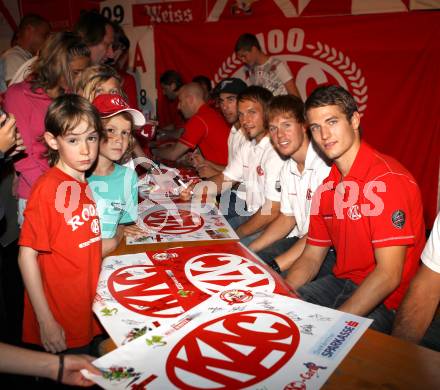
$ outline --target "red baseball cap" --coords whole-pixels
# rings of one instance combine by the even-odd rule
[[[93,101],[93,105],[96,107],[100,114],[100,118],[108,118],[118,114],[122,112],[128,112],[132,116],[134,125],[138,127],[145,125],[146,121],[144,115],[139,111],[130,107],[121,95],[117,94],[101,94],[96,97]]]

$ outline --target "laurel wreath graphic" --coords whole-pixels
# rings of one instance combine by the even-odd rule
[[[233,72],[238,68],[244,64],[237,58],[236,53],[231,54],[233,55],[227,57],[227,58],[222,64],[217,71],[214,77],[215,84],[217,84],[221,82],[224,78],[228,78],[232,72]]]
[[[365,77],[362,75],[362,71],[358,68],[356,63],[354,62],[347,56],[333,47],[331,47],[318,41],[315,45],[307,43],[306,48],[313,50],[313,56],[325,61],[335,67],[344,74],[347,80],[350,85],[353,96],[358,105],[358,109],[361,114],[366,110],[368,98],[367,92],[368,88],[365,81]],[[235,72],[243,64],[237,57],[235,52],[232,55],[227,57],[226,59],[218,69],[214,77],[215,84],[218,84],[222,80],[231,76],[231,73]]]
[[[313,51],[312,55],[322,60],[324,60],[340,70],[345,75],[349,82],[354,98],[358,105],[358,109],[360,113],[364,112],[367,106],[368,96],[367,94],[368,88],[365,84],[365,78],[362,74],[362,72],[352,60],[341,52],[336,49],[318,41],[315,46],[311,44],[306,45],[307,48]]]

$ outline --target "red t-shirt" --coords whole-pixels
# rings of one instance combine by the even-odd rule
[[[81,183],[57,168],[52,168],[35,183],[24,214],[24,222],[20,236],[19,245],[32,248],[39,252],[38,261],[45,295],[54,318],[64,329],[68,348],[78,347],[87,345],[95,335],[99,334],[99,326],[94,317],[92,310],[100,269],[102,256],[100,227],[95,204],[87,183]],[[23,333],[23,341],[41,345],[39,326],[29,298],[26,293],[24,308]],[[64,214],[65,209],[71,211]]]
[[[185,123],[184,119],[182,115],[178,109],[178,99],[170,100],[163,96],[159,96],[159,102],[158,113],[159,127],[162,128],[169,126],[169,125],[173,125],[175,129],[179,129],[183,128]]]
[[[199,147],[205,159],[217,164],[226,166],[228,161],[228,146],[227,142],[229,136],[230,128],[220,114],[215,110],[211,108],[205,103],[199,109],[197,113],[190,118],[186,123],[184,127],[184,132],[179,141],[192,149]]]
[[[342,176],[335,165],[313,197],[309,231],[307,243],[316,246],[335,246],[337,259],[333,272],[336,277],[350,280],[359,285],[376,267],[374,249],[383,247],[406,245],[407,249],[401,282],[398,288],[387,297],[384,302],[389,309],[396,309],[400,303],[412,278],[417,270],[421,253],[425,242],[425,231],[420,190],[412,175],[399,163],[391,157],[381,154],[362,141],[354,163],[349,173],[343,180],[343,184],[338,185]]]

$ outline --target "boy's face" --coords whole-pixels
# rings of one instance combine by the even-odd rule
[[[50,133],[46,132],[45,137],[48,144],[51,148],[57,150],[59,154],[59,159],[57,166],[66,173],[73,177],[77,177],[85,172],[90,168],[97,158],[99,145],[99,136],[96,130],[85,120],[81,120],[76,128],[64,135],[55,137]]]
[[[312,136],[315,142],[327,157],[332,160],[337,160],[342,157],[346,156],[354,159],[357,152],[360,141],[359,130],[360,120],[359,113],[355,112],[349,122],[344,112],[336,105],[329,105],[321,107],[312,108],[307,111],[307,117]]]
[[[120,161],[128,147],[131,135],[131,123],[121,115],[116,115],[104,121],[104,128],[107,134],[107,140],[101,139],[99,152],[100,156],[114,162]]]
[[[257,48],[253,46],[250,50],[241,49],[236,53],[239,60],[240,60],[247,65],[251,67],[251,66],[255,65],[255,64],[257,60],[258,50]]]
[[[289,113],[282,113],[271,117],[269,120],[269,133],[275,147],[280,154],[286,157],[292,157],[300,148],[303,144],[307,136],[305,127],[297,121],[293,115]]]
[[[264,114],[262,105],[258,102],[251,100],[244,100],[238,102],[238,115],[240,122],[241,127],[244,129],[250,139],[254,139],[258,142],[263,138],[266,133],[266,130],[264,126]]]

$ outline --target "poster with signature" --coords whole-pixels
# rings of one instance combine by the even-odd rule
[[[127,245],[168,242],[227,240],[238,240],[238,236],[223,216],[219,213],[218,209],[207,206],[202,209],[193,208],[191,203],[176,203],[170,202],[155,205],[141,212],[138,224],[144,231],[145,235],[136,239],[127,237]]]
[[[368,319],[304,302],[298,299],[250,288],[246,285],[235,284],[214,295],[177,318],[173,322],[164,325],[130,343],[115,350],[95,361],[95,365],[103,372],[103,376],[87,376],[105,389],[304,389],[319,389],[366,330],[372,321]]]
[[[240,243],[225,243],[194,247],[165,249],[136,254],[107,257],[103,262],[93,309],[102,324],[117,345],[123,345],[144,334],[153,332],[158,326],[174,320],[178,316],[203,301],[232,283],[240,282],[250,288],[258,287],[266,291],[289,295],[289,290],[279,275],[275,273],[250,251]]]

